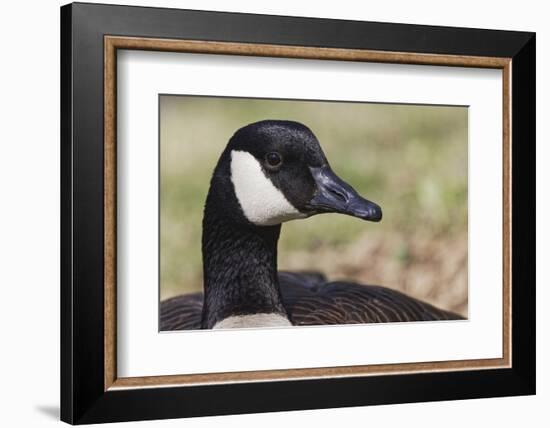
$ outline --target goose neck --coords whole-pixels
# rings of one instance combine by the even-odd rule
[[[288,316],[283,305],[277,275],[277,244],[280,232],[280,225],[262,227],[235,221],[211,209],[207,202],[203,224],[202,251],[203,255],[204,301],[202,321],[203,328],[212,328],[223,321],[234,317],[253,319],[255,314],[271,314],[288,320]]]

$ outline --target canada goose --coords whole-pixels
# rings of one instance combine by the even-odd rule
[[[375,222],[382,220],[382,211],[378,205],[365,199],[332,171],[317,139],[310,129],[300,123],[288,121],[264,120],[241,128],[231,138],[215,167],[204,209],[202,244],[204,292],[179,296],[160,302],[160,330],[262,327],[278,326],[459,319],[460,315],[445,311],[388,288],[344,282],[328,282],[321,274],[297,274],[277,271],[277,243],[283,222],[323,213],[340,213]]]

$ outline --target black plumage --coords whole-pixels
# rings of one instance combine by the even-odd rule
[[[310,273],[278,272],[278,276],[283,303],[293,324],[302,326],[317,325],[427,321],[464,319],[459,315],[449,311],[445,311],[395,290],[373,285],[362,285],[349,282],[330,282],[320,273]],[[201,328],[202,305],[203,297],[202,292],[174,297],[161,302],[160,330],[185,330]]]

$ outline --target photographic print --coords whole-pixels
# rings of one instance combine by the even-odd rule
[[[468,318],[468,107],[460,106],[392,104],[175,95],[159,95],[160,205],[160,290],[159,331],[241,328],[260,328],[398,322],[463,320]]]
[[[535,35],[531,33],[307,18],[72,3],[61,8],[61,419],[70,423],[93,423],[535,394],[535,344],[534,187]]]

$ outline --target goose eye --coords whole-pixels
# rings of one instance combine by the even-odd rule
[[[271,152],[266,154],[265,159],[266,162],[268,167],[272,168],[279,168],[282,163],[282,158],[280,154],[275,152]]]

